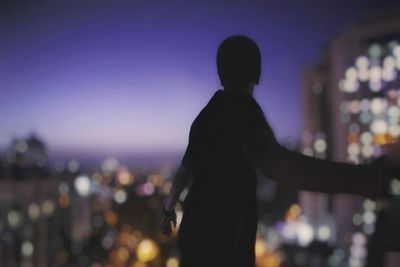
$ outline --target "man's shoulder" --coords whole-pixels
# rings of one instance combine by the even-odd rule
[[[217,126],[226,126],[231,123],[247,121],[250,118],[254,116],[258,117],[263,116],[263,112],[259,104],[252,96],[248,95],[234,95],[232,96],[228,94],[223,92],[222,90],[218,90],[209,100],[207,104],[202,108],[196,116],[191,125],[191,130],[197,128],[201,125],[216,124],[214,123],[220,124]]]
[[[217,91],[209,100],[206,105],[202,107],[202,108],[196,116],[191,125],[196,124],[205,119],[208,117],[212,116],[212,113],[215,112],[217,107],[221,104],[220,93]]]

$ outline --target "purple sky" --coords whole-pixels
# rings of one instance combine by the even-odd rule
[[[220,88],[216,73],[215,56],[218,45],[227,36],[238,33],[247,35],[255,39],[262,51],[263,63],[262,78],[255,95],[280,140],[295,139],[300,135],[301,124],[300,84],[302,67],[317,60],[322,44],[350,25],[366,12],[392,6],[396,1],[387,0],[327,1],[210,1],[49,1],[34,5],[35,1],[0,6],[0,147],[8,144],[12,136],[26,136],[33,130],[48,144],[50,151],[67,151],[110,154],[123,153],[139,153],[181,152],[186,145],[190,123],[216,90]]]

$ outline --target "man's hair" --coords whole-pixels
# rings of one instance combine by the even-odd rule
[[[237,85],[245,85],[254,82],[257,84],[259,79],[261,64],[261,58],[260,51],[256,43],[251,39],[245,36],[240,35],[236,35],[227,38],[222,42],[218,49],[217,56],[217,64],[218,72],[222,85],[232,84]]]

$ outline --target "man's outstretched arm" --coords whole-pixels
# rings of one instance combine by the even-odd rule
[[[267,177],[274,179],[283,184],[301,190],[316,191],[328,193],[346,193],[362,195],[371,198],[378,198],[385,196],[385,169],[386,163],[381,160],[376,160],[369,164],[357,165],[328,161],[306,156],[286,149],[277,142],[272,133],[264,129],[258,129],[244,135],[243,149],[255,166]]]

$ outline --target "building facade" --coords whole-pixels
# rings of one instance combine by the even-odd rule
[[[318,64],[308,66],[304,71],[302,89],[303,113],[303,125],[302,150],[304,154],[336,161],[358,164],[368,162],[382,154],[381,145],[400,137],[400,16],[385,14],[364,20],[331,40],[323,49],[321,59]],[[335,232],[336,240],[331,240],[341,249],[340,266],[384,266],[382,265],[371,265],[371,251],[367,251],[368,245],[376,234],[376,226],[383,206],[390,206],[387,201],[373,201],[356,196],[341,194],[330,196],[318,193],[302,192],[300,196],[300,202],[303,211],[310,219],[313,225],[320,225],[319,218],[332,218],[333,224],[331,229]],[[387,264],[396,264],[396,255],[388,257],[389,248],[383,253]]]

